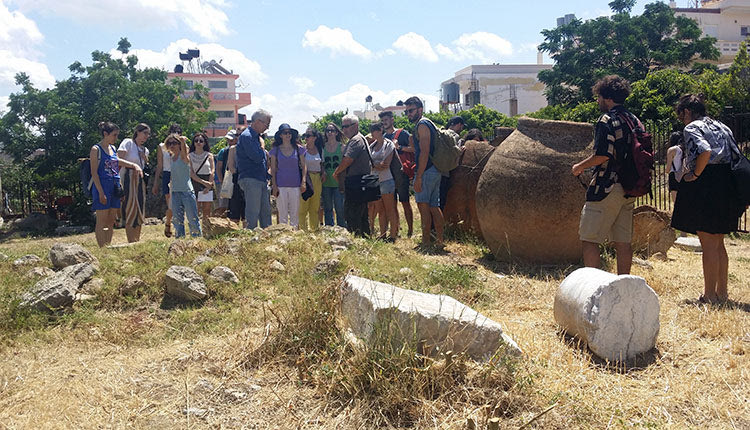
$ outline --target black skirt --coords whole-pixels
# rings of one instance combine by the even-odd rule
[[[672,217],[671,226],[678,230],[694,234],[700,231],[713,234],[726,234],[737,231],[739,218],[744,208],[740,208],[737,199],[737,193],[731,178],[729,164],[717,164],[706,166],[699,178],[692,182],[680,181]]]

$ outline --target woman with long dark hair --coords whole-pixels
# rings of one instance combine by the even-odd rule
[[[325,225],[334,226],[334,209],[337,226],[346,227],[346,222],[344,214],[344,194],[341,190],[338,182],[333,176],[334,171],[337,169],[343,158],[343,133],[337,125],[333,123],[329,123],[325,128],[324,135],[325,142],[322,150],[324,170],[322,177],[322,199],[324,211],[324,219]]]
[[[323,138],[320,133],[312,127],[308,127],[303,137],[306,151],[305,156],[305,161],[307,169],[313,188],[313,195],[306,200],[300,198],[299,221],[300,225],[303,230],[308,230],[308,218],[309,220],[309,228],[314,231],[319,229],[320,223],[319,212],[321,200],[323,163],[322,157],[323,147]]]
[[[211,186],[205,186],[197,181],[193,181],[193,187],[196,194],[198,209],[204,223],[206,223],[211,214],[211,208],[213,201],[213,187],[214,159],[213,155],[210,151],[207,134],[201,132],[194,135],[192,142],[189,147],[190,152],[189,157],[191,168],[198,178],[211,183]]]
[[[171,183],[171,195],[173,215],[173,222],[175,230],[175,238],[185,237],[185,230],[184,221],[186,216],[189,224],[191,236],[196,237],[201,236],[201,232],[196,199],[192,183],[196,182],[205,187],[211,187],[212,181],[199,178],[191,167],[188,154],[187,137],[171,133],[164,142],[170,154],[172,166]]]
[[[104,247],[111,243],[116,215],[121,206],[122,187],[120,183],[120,168],[133,169],[135,177],[142,178],[142,170],[139,165],[118,157],[114,144],[117,139],[120,130],[118,126],[110,122],[100,122],[98,126],[102,138],[100,142],[92,146],[90,152],[90,161],[92,180],[92,193],[93,203],[92,208],[96,214],[96,220],[95,235],[99,246]]]
[[[279,223],[286,223],[298,228],[299,220],[299,208],[300,194],[306,190],[305,179],[307,168],[304,159],[306,152],[305,148],[298,145],[298,132],[285,123],[279,127],[274,137],[273,147],[270,152],[272,193],[277,197],[277,206],[279,214]]]
[[[136,175],[123,168],[120,172],[122,180],[124,195],[124,206],[122,210],[122,218],[125,222],[125,226],[128,242],[136,242],[140,240],[141,228],[145,217],[146,185],[142,175]],[[123,139],[118,149],[118,157],[138,165],[143,170],[148,162],[149,150],[144,146],[151,133],[150,127],[146,123],[141,123],[136,126],[132,138]]]
[[[711,303],[719,303],[728,301],[728,258],[724,242],[724,235],[737,231],[739,218],[744,209],[739,205],[735,186],[731,178],[730,165],[732,152],[738,150],[731,130],[724,124],[707,116],[703,97],[692,94],[688,94],[681,97],[676,107],[678,117],[684,124],[682,165],[683,175],[676,198],[671,225],[678,230],[698,235],[703,253],[702,257],[704,280],[704,292],[699,301]]]

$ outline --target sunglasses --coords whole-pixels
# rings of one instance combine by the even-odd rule
[[[342,123],[342,129],[346,129],[356,124],[357,123],[352,123],[344,125]]]
[[[305,138],[315,137],[315,135],[313,134],[305,134],[304,133],[303,138],[307,139]]]
[[[172,146],[179,146],[180,144],[180,142],[171,141],[166,144],[167,147]]]
[[[195,138],[194,143],[203,143],[206,142],[202,139],[196,139]]]

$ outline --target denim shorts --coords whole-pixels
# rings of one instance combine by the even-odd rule
[[[164,171],[163,170],[161,179],[162,181],[161,191],[162,195],[166,195],[165,196],[170,194],[170,188],[169,186],[171,178],[171,171]]]
[[[423,172],[422,181],[421,192],[415,192],[415,201],[418,203],[429,203],[430,207],[440,207],[440,192],[441,174],[434,165]]]
[[[388,194],[393,194],[395,191],[395,180],[393,179],[388,179],[390,180],[382,181],[380,183],[380,191],[381,195]]]

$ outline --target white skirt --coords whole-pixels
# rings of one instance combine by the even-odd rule
[[[197,193],[198,198],[197,199],[198,202],[213,202],[213,190],[209,190],[211,191],[205,192],[202,191]]]

